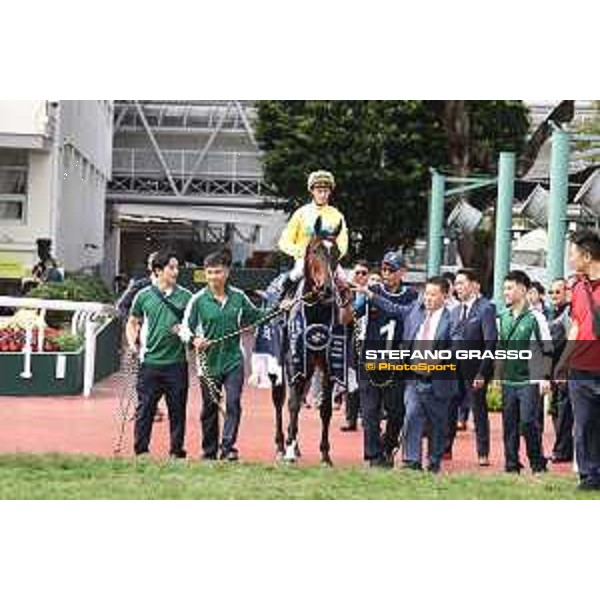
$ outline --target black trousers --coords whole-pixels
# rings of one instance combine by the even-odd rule
[[[225,389],[226,414],[224,421],[221,444],[221,450],[225,453],[233,449],[236,443],[242,414],[241,397],[244,379],[244,373],[243,363],[222,377],[213,378],[218,390]],[[205,458],[216,458],[219,447],[219,411],[217,403],[218,399],[213,398],[208,387],[201,380],[202,402],[202,408],[200,417],[202,433],[202,449]]]
[[[405,414],[404,397],[404,381],[399,381],[388,387],[376,387],[366,379],[360,381],[360,403],[361,407],[364,442],[364,460],[376,460],[390,454],[398,447],[400,433],[403,426]],[[385,429],[382,436],[381,431],[382,409],[386,411],[387,416]]]
[[[531,468],[535,471],[544,468],[546,463],[542,450],[542,437],[539,419],[539,406],[542,401],[539,392],[538,386],[534,384],[519,387],[506,385],[502,386],[503,408],[502,415],[505,458],[505,466],[507,470],[519,471],[522,467],[519,458],[519,447],[520,435],[522,435],[525,441],[526,450]]]
[[[346,399],[346,406],[345,415],[347,424],[351,425],[356,426],[358,418],[360,406],[360,394],[358,388],[352,392],[347,394]]]
[[[150,443],[154,419],[160,398],[165,395],[168,411],[170,434],[170,454],[177,457],[185,457],[184,442],[185,438],[186,410],[189,382],[187,362],[163,366],[155,366],[141,365],[139,370],[137,384],[138,403],[136,409],[134,432],[134,454],[142,454],[148,452]]]
[[[572,371],[569,380],[569,395],[572,403],[575,427],[574,431],[576,460],[581,481],[590,480],[600,485],[600,372]]]
[[[490,424],[486,398],[487,390],[487,382],[481,389],[473,389],[470,382],[459,379],[459,393],[451,399],[449,407],[447,437],[445,451],[451,452],[456,435],[457,427],[457,421],[460,417],[460,410],[465,404],[472,409],[475,428],[476,446],[478,457],[485,457],[489,456],[490,450]]]
[[[555,432],[555,441],[552,453],[553,457],[560,460],[571,461],[573,457],[574,446],[573,429],[574,422],[572,405],[568,393],[568,388],[566,384],[562,384],[552,383],[553,397],[552,419]]]

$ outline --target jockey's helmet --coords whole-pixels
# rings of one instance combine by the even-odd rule
[[[322,186],[328,186],[332,191],[335,187],[335,180],[333,175],[331,172],[323,170],[319,170],[311,173],[308,178],[308,190],[311,191],[313,187],[317,185]]]

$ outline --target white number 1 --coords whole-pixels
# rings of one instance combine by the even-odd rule
[[[396,320],[391,320],[384,326],[380,328],[380,333],[382,336],[386,333],[386,349],[390,351],[394,337],[396,326]]]

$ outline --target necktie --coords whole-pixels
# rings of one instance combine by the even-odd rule
[[[427,313],[423,326],[421,339],[424,341],[431,340],[431,320],[432,316],[431,313]]]
[[[465,321],[467,317],[468,307],[466,303],[465,302],[462,306],[462,312],[461,321]]]

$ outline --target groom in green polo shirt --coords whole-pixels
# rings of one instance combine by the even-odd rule
[[[186,409],[188,390],[188,371],[185,348],[179,336],[180,327],[186,306],[192,295],[188,290],[177,285],[178,263],[176,255],[169,251],[160,251],[153,256],[150,265],[153,277],[152,282],[137,293],[132,304],[126,330],[127,341],[131,350],[139,356],[140,364],[137,383],[138,403],[136,410],[134,433],[134,451],[136,455],[148,453],[153,422],[159,400],[165,394],[170,426],[170,456],[183,459],[186,455],[184,448]]]
[[[234,461],[238,459],[238,451],[235,446],[241,417],[241,396],[244,379],[243,356],[239,334],[224,341],[218,341],[224,336],[238,331],[242,327],[256,323],[264,314],[262,310],[256,308],[243,291],[228,284],[230,257],[226,251],[211,253],[204,261],[207,286],[193,296],[187,307],[181,332],[182,340],[192,342],[197,351],[206,351],[206,374],[201,374],[202,411],[201,415],[203,459],[213,460],[217,458],[219,446],[218,398],[211,397],[211,391],[225,389],[226,410],[220,447],[220,459]],[[215,385],[208,387],[203,375],[207,375]]]
[[[519,269],[508,272],[504,280],[504,295],[507,307],[498,317],[498,348],[504,350],[535,350],[531,361],[516,359],[505,360],[498,365],[497,373],[502,382],[502,416],[505,462],[505,471],[519,473],[523,467],[519,459],[519,445],[520,435],[524,436],[526,449],[531,469],[535,473],[547,471],[547,461],[544,456],[542,444],[542,433],[538,416],[540,411],[541,393],[549,392],[552,351],[552,340],[546,320],[540,311],[532,309],[527,300],[527,295],[532,283],[527,274]]]

